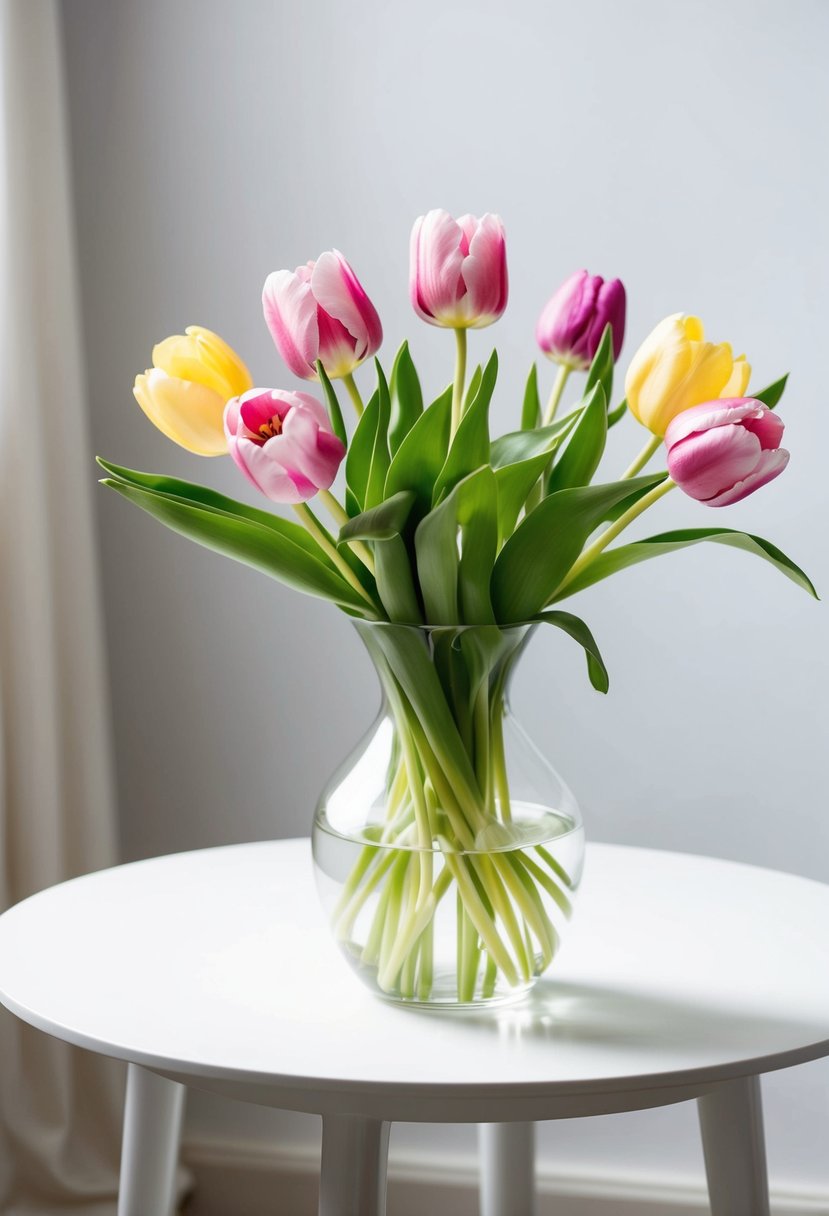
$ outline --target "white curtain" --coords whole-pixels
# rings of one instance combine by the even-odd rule
[[[0,440],[0,910],[44,887],[117,860],[103,659],[103,635],[98,605],[91,503],[95,475],[87,436],[59,22],[55,0],[0,0]],[[77,1216],[115,1212],[123,1082],[121,1066],[65,1046],[23,1025],[3,1010],[0,1014],[0,1211],[6,1216],[34,1216],[70,1208]]]

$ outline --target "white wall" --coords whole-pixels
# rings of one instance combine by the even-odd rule
[[[261,383],[290,384],[260,317],[259,294],[266,271],[302,261],[333,245],[346,252],[383,313],[386,360],[406,333],[432,387],[448,379],[451,338],[416,321],[406,300],[407,240],[412,218],[430,207],[502,213],[508,232],[513,301],[502,323],[472,338],[478,356],[496,341],[504,369],[495,418],[505,428],[516,424],[518,389],[533,356],[534,318],[554,285],[575,267],[623,277],[630,295],[628,356],[651,325],[671,310],[698,311],[713,335],[749,352],[757,386],[793,369],[784,409],[792,465],[780,480],[716,520],[768,535],[829,588],[825,455],[829,442],[825,357],[828,308],[826,131],[828,6],[819,0],[697,3],[418,0],[417,4],[270,3],[265,0],[64,0],[94,448],[123,463],[209,481],[228,493],[245,494],[230,462],[202,461],[168,444],[144,419],[129,391],[155,340],[194,321],[215,328],[241,350]],[[592,837],[721,855],[829,880],[826,780],[827,611],[756,560],[712,547],[644,566],[585,593],[578,608],[593,627],[611,667],[613,688],[604,701],[587,686],[579,653],[561,635],[540,636],[516,688],[516,708],[581,797]],[[131,857],[307,831],[317,790],[374,712],[373,676],[349,625],[328,606],[299,596],[182,541],[102,490],[98,502],[125,853]],[[548,1164],[698,1174],[702,1167],[691,1107],[544,1128],[541,1147]],[[771,1078],[766,1085],[770,1165],[775,1177],[829,1190],[829,1067],[814,1065]],[[195,1099],[190,1108],[193,1135],[316,1136],[314,1122]],[[393,1146],[424,1144],[441,1153],[472,1144],[472,1131],[398,1128]],[[712,522],[706,509],[674,495],[650,530]],[[643,439],[632,424],[615,432],[607,469],[623,468]],[[60,385],[55,386],[55,441],[59,441]]]

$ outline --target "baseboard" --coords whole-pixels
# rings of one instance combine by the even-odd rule
[[[319,1151],[307,1145],[292,1151],[275,1151],[257,1144],[224,1144],[192,1141],[184,1147],[184,1159],[195,1177],[195,1190],[186,1216],[317,1216]],[[710,1216],[703,1183],[653,1177],[573,1174],[540,1169],[537,1181],[539,1216]],[[392,1154],[389,1175],[389,1216],[479,1216],[475,1160],[433,1160],[425,1156]],[[773,1216],[828,1216],[829,1194],[820,1195],[778,1191],[772,1193]]]

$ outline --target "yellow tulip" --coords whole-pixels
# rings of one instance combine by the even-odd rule
[[[728,343],[715,344],[704,340],[703,324],[699,318],[675,313],[661,321],[635,353],[627,373],[625,387],[628,406],[633,415],[656,435],[662,436],[674,417],[687,408],[710,400],[744,396],[751,370],[743,355],[735,358]]]
[[[203,456],[226,455],[228,449],[223,427],[223,415],[226,402],[254,387],[250,374],[238,355],[217,335],[202,327],[189,326],[183,335],[171,336],[153,348],[153,368],[135,378],[134,396],[149,419],[170,439],[190,451]]]

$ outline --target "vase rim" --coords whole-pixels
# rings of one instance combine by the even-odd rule
[[[418,624],[401,622],[352,618],[352,622],[357,629],[406,631],[417,635],[456,634],[489,631],[495,631],[500,634],[526,633],[536,628],[541,622],[533,620],[505,623],[466,623],[444,624]]]

